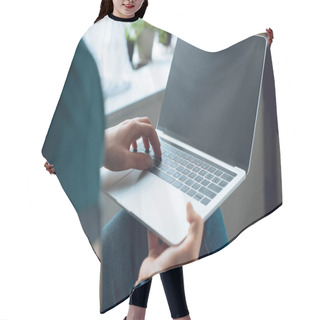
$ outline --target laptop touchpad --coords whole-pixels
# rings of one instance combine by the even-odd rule
[[[139,221],[169,244],[174,245],[180,243],[188,233],[189,224],[186,219],[186,204],[188,200],[186,195],[176,189],[176,188],[160,179],[151,173],[147,171],[134,170],[113,186],[109,193],[120,205],[132,213]]]

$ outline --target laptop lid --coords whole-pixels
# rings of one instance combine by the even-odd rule
[[[239,167],[248,172],[254,136],[254,132],[260,95],[267,42],[265,37],[253,36],[222,51],[216,52],[207,52],[195,47],[180,39],[177,40],[160,116],[157,127],[166,134],[190,145],[231,165]]]

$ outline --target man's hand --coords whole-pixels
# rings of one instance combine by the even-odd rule
[[[133,149],[137,149],[137,140],[142,136],[145,149],[149,150],[151,144],[156,158],[161,158],[160,142],[157,134],[149,119],[145,117],[143,118],[138,118],[126,120],[115,126],[105,130],[105,143],[106,157],[104,166],[110,170],[115,171],[119,171],[132,168],[142,170],[149,168],[152,164],[152,159],[148,154],[142,153],[131,152],[130,147],[132,144]]]
[[[266,31],[268,35],[269,39],[268,40],[270,47],[273,41],[274,36],[273,35],[273,31],[270,27],[269,29],[266,29]]]

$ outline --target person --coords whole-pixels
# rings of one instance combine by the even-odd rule
[[[107,129],[105,138],[106,144],[106,154],[110,154],[106,159],[105,165],[109,170],[117,171],[130,168],[145,169],[152,165],[152,160],[150,156],[144,153],[129,152],[128,146],[132,143],[134,150],[136,147],[136,139],[142,135],[145,149],[149,149],[151,143],[156,157],[161,157],[161,152],[160,143],[156,132],[148,118],[137,118],[124,121],[117,126]],[[135,284],[139,284],[142,280],[150,278],[153,274],[166,269],[173,265],[178,265],[188,261],[198,260],[203,232],[203,221],[199,215],[194,211],[190,202],[187,205],[187,217],[190,224],[188,236],[180,245],[169,247],[163,243],[159,244],[158,239],[153,233],[148,230],[148,255],[144,260],[140,268],[139,277]],[[184,292],[182,266],[174,269],[161,273],[161,277],[173,319],[190,319]],[[149,281],[134,290],[130,298],[127,319],[144,319],[151,282],[151,278]]]
[[[149,149],[149,142],[153,148],[154,152],[157,157],[161,157],[160,143],[155,130],[147,118],[138,118],[124,121],[118,125],[106,130],[106,160],[105,167],[114,171],[124,170],[130,168],[145,169],[151,166],[152,160],[146,153],[134,153],[130,152],[128,147],[132,144],[133,148],[137,148],[135,140],[141,136],[144,138],[145,149]],[[158,271],[166,269],[173,264],[178,265],[186,261],[198,260],[203,231],[203,222],[201,218],[193,209],[191,203],[187,203],[187,218],[190,225],[189,234],[183,243],[174,248],[169,248],[163,243],[159,244],[158,239],[152,232],[148,231],[148,255],[144,260],[141,266],[137,283],[148,278]],[[161,277],[168,300],[171,312],[172,318],[186,319],[190,319],[184,292],[182,266],[162,273]],[[99,16],[95,22],[99,21],[108,13],[112,12],[114,17],[123,18],[132,18],[137,11],[142,18],[149,2],[140,0],[124,2],[125,1],[114,0],[113,3],[110,1],[102,1]],[[134,290],[130,298],[128,315],[126,319],[144,319],[146,305],[151,283],[151,279],[145,284]],[[45,167],[50,174],[55,174],[54,165],[46,162]],[[175,259],[174,263],[171,258]],[[162,254],[166,251],[166,255]]]
[[[145,169],[151,166],[152,162],[151,157],[144,153],[134,153],[130,152],[128,147],[131,143],[133,148],[137,148],[135,140],[141,136],[144,138],[145,148],[149,150],[149,143],[150,143],[157,157],[161,157],[160,143],[155,130],[147,118],[138,118],[124,121],[118,125],[106,130],[105,143],[106,141],[106,160],[105,167],[114,171],[124,170],[130,168]],[[189,234],[186,240],[178,246],[169,248],[163,243],[159,244],[158,239],[152,232],[147,231],[148,241],[148,255],[143,261],[140,268],[139,275],[136,284],[148,278],[158,271],[166,269],[173,265],[178,265],[186,261],[198,260],[203,231],[203,222],[201,218],[193,209],[190,203],[187,204],[187,216],[190,226]],[[182,267],[179,267],[162,273],[161,277],[168,300],[171,312],[172,318],[190,319],[184,292],[183,277]],[[145,284],[134,290],[130,298],[128,315],[126,319],[143,319],[145,315],[146,305],[151,283],[151,279]],[[114,1],[114,6],[112,12],[115,17],[123,18],[132,16],[131,12],[144,12],[148,2],[138,1],[131,1],[129,5],[125,5],[119,1]],[[45,167],[51,174],[55,174],[54,166],[46,162]],[[107,5],[113,2],[102,1],[101,10]],[[104,16],[100,14],[100,19]],[[144,6],[141,10],[142,3]]]
[[[105,167],[111,170],[116,171],[124,170],[130,168],[141,169],[146,169],[152,165],[152,159],[146,153],[134,153],[130,152],[130,146],[136,149],[136,139],[143,137],[145,149],[149,149],[150,143],[157,157],[161,157],[161,152],[160,143],[155,130],[151,124],[148,118],[137,118],[124,121],[118,125],[108,129],[105,136],[107,157],[106,158]],[[203,233],[203,222],[199,215],[194,211],[190,203],[187,204],[187,215],[190,226],[188,237],[180,248],[168,248],[166,245],[158,243],[158,239],[152,232],[148,231],[148,256],[143,262],[140,268],[138,283],[145,279],[149,278],[159,270],[163,270],[170,266],[169,259],[164,259],[161,253],[176,250],[171,256],[177,259],[175,266],[186,261],[191,261],[198,259]],[[160,274],[172,317],[174,319],[190,319],[184,290],[182,266],[169,270]],[[102,0],[99,15],[95,22],[97,22],[102,19],[108,14],[121,19],[130,21],[137,15],[142,18],[148,5],[148,0],[131,0],[127,1],[119,0]],[[148,297],[151,285],[151,279],[146,283],[135,289],[130,297],[128,314],[125,319],[129,320],[134,319],[144,319],[147,305]],[[51,174],[55,174],[54,165],[46,162],[45,165],[47,171]],[[273,32],[270,28],[266,30],[269,37],[269,44],[271,45],[273,37]],[[187,252],[189,256],[181,255],[181,252]],[[158,260],[162,257],[162,264]],[[157,268],[154,267],[158,264]]]
[[[146,150],[151,145],[156,156],[160,158],[161,154],[160,142],[154,128],[151,124],[149,118],[136,118],[134,119],[126,120],[119,124],[106,130],[105,140],[106,146],[106,155],[111,155],[106,157],[105,167],[114,171],[119,171],[131,168],[139,169],[141,170],[146,169],[152,165],[152,159],[148,154],[131,152],[128,147],[132,144],[136,149],[136,140],[142,136]],[[190,224],[188,236],[179,246],[169,247],[163,243],[159,244],[158,239],[152,232],[148,231],[148,255],[144,260],[140,268],[137,284],[150,277],[161,270],[166,269],[173,265],[177,265],[198,259],[201,245],[203,230],[203,220],[193,209],[190,201],[187,205],[187,219]],[[185,297],[183,281],[183,275],[182,266],[162,273],[161,277],[173,319],[190,319]],[[151,279],[148,282],[134,290],[130,298],[127,319],[144,319],[151,283]],[[45,167],[50,174],[56,174],[53,165],[46,162]]]

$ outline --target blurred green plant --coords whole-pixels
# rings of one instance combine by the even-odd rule
[[[169,33],[153,26],[146,22],[146,21],[140,19],[136,21],[127,26],[126,25],[125,31],[126,39],[129,41],[133,42],[137,42],[137,40],[139,36],[144,29],[148,29],[159,33],[159,42],[165,45],[168,43]]]
[[[166,46],[169,44],[169,40],[171,39],[171,34],[170,34],[167,32],[159,29],[159,42]]]

